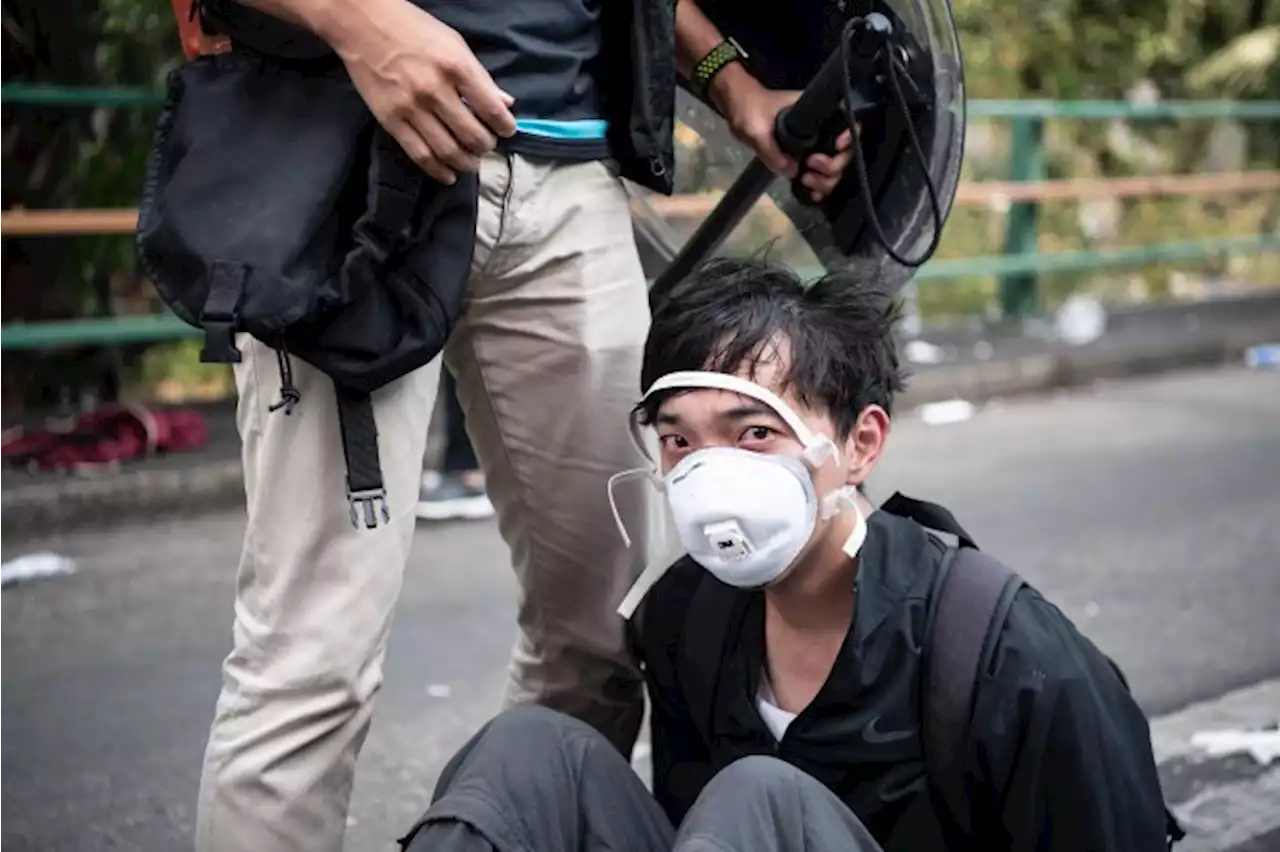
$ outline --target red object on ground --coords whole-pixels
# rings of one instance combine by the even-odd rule
[[[86,472],[155,454],[188,451],[202,447],[207,440],[207,427],[203,416],[197,412],[186,410],[153,411],[141,406],[107,406],[95,411],[51,423],[43,429],[28,432],[18,427],[4,432],[2,452],[4,462],[39,470],[64,470]]]

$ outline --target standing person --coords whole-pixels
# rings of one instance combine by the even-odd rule
[[[442,393],[444,397],[445,444],[441,469],[424,473],[422,490],[417,507],[417,516],[425,520],[438,521],[456,519],[478,520],[491,517],[494,513],[493,505],[486,492],[484,477],[466,428],[465,416],[457,397],[457,384],[451,373],[444,371]]]
[[[723,37],[690,0],[643,0],[359,0],[244,0],[247,6],[306,28],[332,46],[376,119],[431,178],[451,185],[459,172],[480,172],[477,235],[466,304],[444,351],[519,583],[518,633],[505,690],[507,704],[536,702],[582,719],[628,754],[642,722],[643,688],[614,608],[644,559],[618,542],[601,489],[609,475],[635,461],[625,422],[636,385],[649,314],[646,283],[632,238],[627,198],[618,175],[661,192],[671,192],[675,79],[677,62],[769,165],[791,176],[799,169],[780,153],[771,131],[776,113],[798,93],[769,91],[754,79]],[[292,379],[303,401],[290,417],[274,413],[276,353],[257,340],[245,340],[236,372],[249,520],[238,571],[234,636],[204,760],[195,839],[199,852],[336,852],[342,843],[356,760],[369,726],[393,613],[414,528],[414,511],[440,365],[427,366],[380,389],[372,397],[392,519],[376,529],[352,529],[344,499],[344,464],[332,381],[297,358]],[[832,190],[847,160],[848,135],[839,154],[808,159],[805,184],[817,195]],[[638,497],[621,511],[641,539],[644,507]]]

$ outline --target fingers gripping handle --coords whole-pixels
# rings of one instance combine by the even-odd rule
[[[893,33],[893,24],[882,13],[873,13],[850,20],[843,31],[839,44],[795,103],[779,112],[775,120],[774,134],[782,151],[797,162],[800,173],[793,185],[793,194],[802,205],[811,206],[814,202],[798,180],[805,170],[805,161],[814,153],[834,154],[837,137],[846,130],[857,133],[852,125],[854,115],[876,104],[865,97],[866,86],[874,81],[874,60]]]
[[[804,90],[794,104],[779,111],[775,121],[774,134],[783,152],[800,162],[816,151],[821,141],[822,130],[838,107],[843,90],[844,57],[842,51],[837,49],[828,58],[816,76]]]

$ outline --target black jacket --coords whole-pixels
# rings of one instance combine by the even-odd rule
[[[673,134],[677,77],[675,61],[675,0],[610,0],[601,4],[603,36],[598,84],[601,88],[604,116],[609,122],[609,141],[611,152],[620,164],[622,176],[636,183],[664,194],[672,192],[675,167]]]
[[[1029,587],[1019,592],[997,641],[991,665],[978,684],[966,772],[975,838],[959,838],[926,776],[921,735],[920,678],[925,616],[946,545],[913,522],[878,511],[869,518],[869,533],[859,558],[855,620],[829,677],[816,698],[776,743],[756,712],[755,699],[764,662],[763,594],[725,586],[687,558],[674,566],[650,592],[638,625],[637,640],[651,694],[654,792],[674,822],[681,820],[713,774],[733,761],[749,754],[774,754],[813,775],[835,792],[862,820],[888,852],[964,849],[1071,852],[1165,852],[1165,812],[1145,719],[1115,667],[1055,607]],[[714,672],[710,685],[690,681],[689,672]]]

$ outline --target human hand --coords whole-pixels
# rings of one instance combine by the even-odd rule
[[[745,73],[733,83],[721,99],[722,109],[735,135],[752,149],[769,168],[778,174],[794,179],[800,171],[798,164],[784,153],[778,144],[774,130],[777,116],[781,110],[793,104],[800,96],[800,91],[769,90]],[[819,202],[832,192],[840,181],[852,157],[853,134],[847,130],[837,136],[834,154],[812,154],[805,162],[800,184],[809,190],[812,201]]]
[[[455,183],[457,173],[478,171],[480,155],[495,149],[497,136],[510,137],[517,127],[510,109],[515,100],[498,86],[457,32],[406,0],[362,0],[358,3],[342,3],[343,13],[321,32],[345,63],[354,84],[378,121],[399,143],[411,159],[433,178],[445,184]]]

